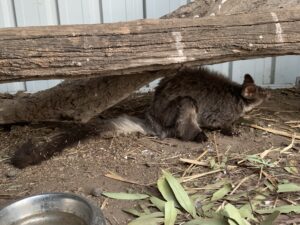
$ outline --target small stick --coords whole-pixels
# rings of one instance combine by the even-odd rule
[[[208,166],[208,164],[207,163],[196,160],[186,159],[182,158],[178,159],[182,162],[188,163],[193,165]]]
[[[105,198],[105,199],[101,205],[100,209],[101,207],[101,211],[102,210],[105,208],[108,203],[109,199],[110,198]]]
[[[139,183],[135,181],[130,180],[126,178],[124,178],[117,174],[110,172],[110,173],[103,175],[106,177],[116,180],[121,181],[127,183],[134,184],[142,186],[147,186],[147,185]]]
[[[216,150],[218,163],[220,165],[221,160],[220,159],[219,151],[217,146],[215,132],[213,133],[214,135],[213,134],[214,138],[214,145]]]
[[[266,128],[253,124],[246,124],[246,125],[251,127],[254,128],[266,131],[270,133],[276,134],[279,135],[286,137],[288,137],[292,138],[294,134],[295,135],[295,139],[300,139],[300,134],[297,133],[291,134],[287,132],[279,130],[277,130],[270,128]]]
[[[191,180],[195,179],[208,175],[224,171],[221,169],[217,169],[219,170],[216,170],[204,173],[194,175],[182,178],[182,182],[181,180],[182,183],[187,182]]]
[[[293,120],[289,121],[284,122],[287,124],[300,123],[300,120]]]
[[[233,195],[241,185],[245,182],[251,177],[254,175],[250,176],[249,176],[242,179],[235,188],[231,191],[229,195]]]
[[[182,177],[186,177],[184,176],[195,166],[191,164],[184,172],[182,176]],[[199,161],[202,157],[208,153],[208,150],[204,151],[196,160],[197,161]]]
[[[292,140],[290,144],[286,147],[280,151],[281,154],[284,153],[289,150],[294,146],[295,138],[295,132],[292,137]]]

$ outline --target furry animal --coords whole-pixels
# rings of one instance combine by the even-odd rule
[[[173,77],[164,78],[160,83],[156,89],[152,103],[146,115],[146,124],[131,117],[125,116],[116,119],[111,122],[114,128],[117,133],[129,133],[136,131],[146,134],[155,134],[162,138],[169,137],[173,137],[188,141],[202,142],[207,140],[207,137],[201,128],[216,129],[220,129],[222,134],[229,135],[235,134],[232,128],[233,123],[245,113],[251,110],[262,103],[266,99],[270,97],[270,93],[267,90],[255,85],[253,78],[248,74],[245,75],[243,84],[238,84],[230,80],[218,73],[202,68],[198,69],[185,69]]]
[[[160,138],[171,137],[180,139],[186,141],[205,142],[208,138],[201,128],[216,129],[220,129],[224,135],[234,135],[232,127],[234,122],[244,114],[260,104],[266,99],[270,97],[270,93],[266,90],[260,87],[255,85],[253,78],[248,73],[244,77],[244,82],[240,84],[231,81],[220,74],[203,68],[197,69],[184,69],[175,76],[162,79],[155,91],[154,97],[151,105],[146,114],[144,119],[142,119],[125,115],[105,122],[99,125],[94,125],[90,128],[82,125],[73,133],[66,129],[49,141],[36,143],[28,142],[18,148],[12,158],[12,162],[16,167],[21,168],[31,165],[37,164],[49,158],[56,152],[62,151],[66,147],[89,135],[86,134],[108,136],[138,132],[145,134],[159,136]]]

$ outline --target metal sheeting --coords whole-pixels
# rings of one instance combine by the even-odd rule
[[[190,0],[0,0],[0,27],[31,26],[47,25],[70,24],[108,23],[146,18],[157,18],[170,12],[183,5]],[[253,75],[258,84],[270,86],[280,86],[293,85],[297,76],[300,76],[300,56],[283,56],[283,57],[256,59],[231,62],[207,66],[213,69],[221,72],[236,81],[241,82],[245,73],[249,73]],[[18,91],[23,91],[34,92],[55,86],[61,81],[59,80],[49,80],[45,81],[38,81],[18,82],[6,84],[0,84],[0,92],[7,92],[14,93]],[[158,82],[154,82],[150,85],[151,89]]]

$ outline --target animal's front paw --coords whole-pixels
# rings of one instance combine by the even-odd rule
[[[194,141],[199,143],[204,142],[205,142],[209,139],[208,138],[205,134],[204,132],[199,132],[194,139]]]
[[[232,136],[230,137],[235,136],[239,136],[240,134],[241,133],[237,130],[234,130],[230,128],[223,128],[225,129],[221,129],[220,133],[226,136]]]

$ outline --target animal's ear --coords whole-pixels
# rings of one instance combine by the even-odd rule
[[[254,84],[254,81],[251,75],[249,74],[245,74],[244,76],[244,80],[243,84]]]
[[[255,98],[256,94],[256,86],[254,85],[248,85],[243,87],[241,95],[245,98],[247,99],[251,99]]]

